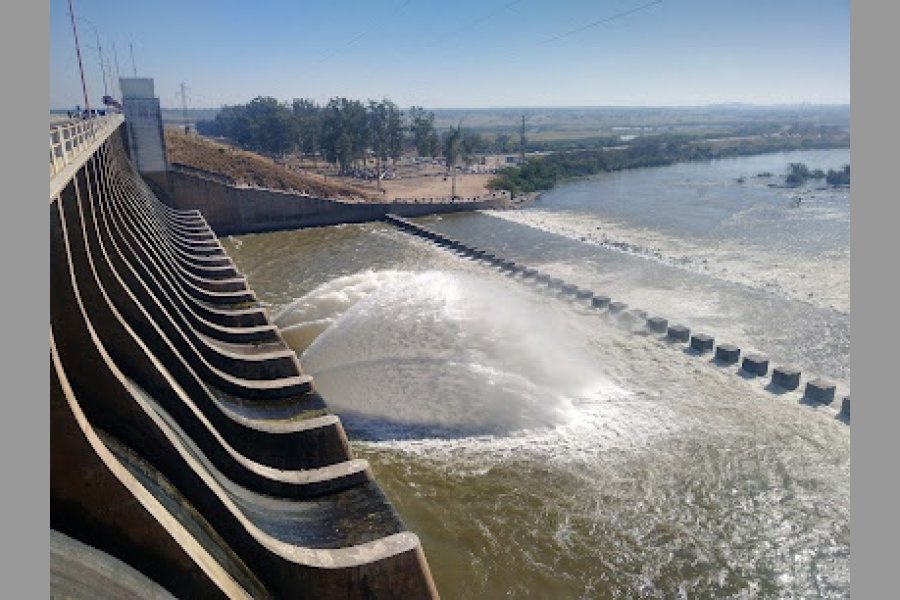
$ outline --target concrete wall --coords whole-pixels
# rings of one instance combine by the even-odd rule
[[[389,213],[410,217],[432,214],[507,207],[508,197],[499,197],[478,202],[406,203],[345,203],[333,200],[268,189],[237,187],[197,175],[171,170],[168,174],[168,200],[171,207],[183,210],[199,209],[213,230],[219,235],[259,232],[379,220]]]

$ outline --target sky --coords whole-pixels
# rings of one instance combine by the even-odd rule
[[[402,107],[451,108],[586,106],[691,106],[725,103],[770,104],[850,104],[850,0],[273,0],[153,0],[72,0],[91,105],[99,104],[104,86],[97,47],[98,38],[113,88],[117,62],[121,76],[153,77],[162,107],[180,107],[179,83],[186,83],[189,108],[242,104],[257,96],[272,96],[284,101],[302,97],[324,102],[335,95],[362,100],[388,98]],[[50,108],[68,108],[84,104],[67,0],[50,0]]]

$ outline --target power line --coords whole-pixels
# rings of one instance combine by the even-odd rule
[[[654,0],[654,1],[602,19],[585,25],[540,42],[542,44],[554,42],[589,29],[629,15],[661,3],[663,0]]]
[[[354,37],[347,42],[345,44],[334,49],[320,60],[320,63],[331,58],[340,52],[346,49],[374,31],[380,28],[381,24],[380,23],[373,26]],[[392,12],[387,15],[387,18],[391,18],[402,10],[412,2],[412,0],[405,0],[400,5],[395,8]]]
[[[508,9],[517,4],[521,3],[524,0],[513,0],[494,9],[487,12],[466,24],[450,32],[441,39],[434,43],[426,47],[426,49],[436,47],[445,43],[447,39],[461,32],[472,29],[503,11]]]

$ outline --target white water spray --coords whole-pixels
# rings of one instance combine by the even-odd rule
[[[275,318],[289,344],[302,353],[303,369],[312,374],[331,407],[343,417],[405,432],[401,434],[451,436],[509,432],[555,426],[573,417],[573,402],[607,393],[615,389],[602,372],[586,337],[549,299],[542,299],[515,286],[469,274],[431,271],[414,273],[393,271],[367,272],[331,281],[286,307]]]

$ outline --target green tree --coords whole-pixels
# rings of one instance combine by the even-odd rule
[[[413,140],[416,151],[419,156],[437,156],[433,151],[432,138],[436,133],[434,129],[434,113],[425,111],[422,107],[414,106],[409,110],[410,124],[410,131],[413,136]]]

